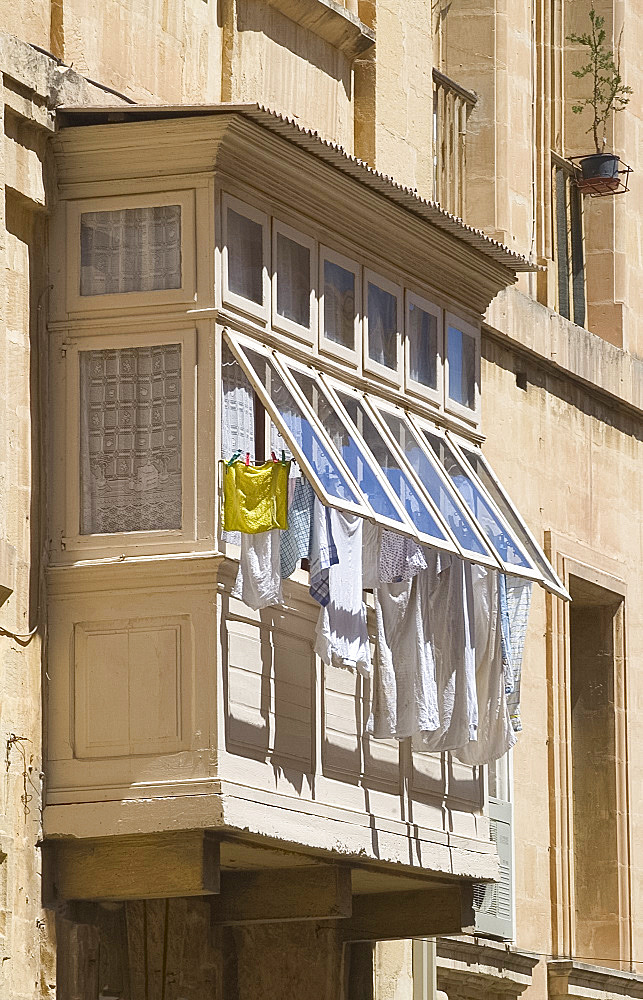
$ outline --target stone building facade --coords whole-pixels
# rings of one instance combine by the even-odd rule
[[[579,195],[573,157],[588,151],[585,120],[570,110],[584,83],[571,75],[582,57],[566,36],[584,30],[589,4],[567,1],[514,5],[493,1],[173,0],[92,5],[82,0],[21,0],[0,7],[0,72],[2,85],[0,403],[0,720],[6,758],[0,840],[0,997],[21,1000],[295,997],[418,1000],[444,992],[450,999],[641,996],[643,964],[638,711],[643,689],[636,670],[641,657],[643,320],[641,14],[635,3],[596,2],[633,98],[609,124],[608,143],[632,169],[628,192],[603,198]],[[219,534],[218,513],[226,369],[254,388],[254,447],[290,444],[292,429],[274,386],[284,383],[301,407],[311,370],[331,402],[360,428],[401,418],[408,434],[432,427],[444,455],[468,456],[536,569],[522,677],[522,732],[513,752],[487,769],[363,734],[369,691],[356,675],[322,666],[313,654],[314,609],[303,570],[286,585],[286,610],[254,613],[231,596],[239,550]],[[91,259],[94,246],[108,257],[134,220],[159,234],[144,275],[136,252],[108,274]],[[412,377],[412,310],[433,318],[440,342],[435,381]],[[344,345],[330,335],[327,266],[354,283],[354,307]],[[396,305],[393,358],[374,359],[373,287]],[[307,260],[307,296],[281,308],[289,247]],[[456,383],[450,333],[471,352],[471,383]],[[235,276],[233,227],[242,230],[256,265]],[[462,542],[443,524],[441,548],[462,552]]]

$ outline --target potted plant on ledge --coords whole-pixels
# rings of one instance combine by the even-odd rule
[[[587,132],[592,134],[596,150],[594,154],[579,157],[579,165],[582,176],[578,183],[581,189],[599,194],[613,192],[619,187],[619,155],[605,152],[607,124],[611,114],[624,110],[629,102],[632,89],[624,84],[620,72],[620,58],[615,62],[613,53],[605,45],[606,33],[604,28],[605,18],[596,13],[593,4],[589,12],[590,28],[588,33],[567,35],[568,42],[583,46],[587,51],[589,62],[571,73],[579,80],[589,76],[592,86],[590,96],[578,100],[572,107],[573,114],[581,114],[588,107],[593,114],[593,120]]]

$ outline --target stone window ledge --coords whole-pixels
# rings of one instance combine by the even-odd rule
[[[643,998],[643,976],[630,972],[587,964],[567,959],[549,960],[548,965],[549,997],[553,999],[558,998],[578,998],[584,1000],[609,1000],[623,997],[636,998]]]
[[[438,988],[447,994],[450,1000],[461,998],[468,1000],[485,1000],[491,994],[508,999],[519,997],[532,982],[532,973],[539,960],[539,956],[529,952],[518,951],[508,944],[490,939],[469,936],[461,937],[437,938],[437,966]]]
[[[15,548],[7,543],[4,539],[0,538],[0,605],[4,603],[15,589],[16,581],[16,552]]]
[[[375,41],[374,31],[360,21],[358,17],[336,0],[268,0],[271,6],[277,9],[286,17],[311,31],[345,53],[349,59],[353,59],[373,45]]]

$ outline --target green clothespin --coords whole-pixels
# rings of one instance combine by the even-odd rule
[[[238,449],[233,455],[231,459],[227,462],[227,466],[229,467],[240,457],[242,453],[242,449]]]

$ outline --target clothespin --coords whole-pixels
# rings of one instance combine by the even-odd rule
[[[240,457],[242,453],[241,449],[238,449],[233,455],[231,459],[228,461],[227,466],[229,467]]]
[[[251,453],[247,452],[245,458],[245,465],[248,466],[249,466],[250,462],[250,454]]]
[[[271,451],[271,456],[273,463],[277,463],[277,458],[275,452],[273,451],[275,450]]]
[[[286,464],[285,451],[283,448],[281,451],[281,463],[285,465]]]

